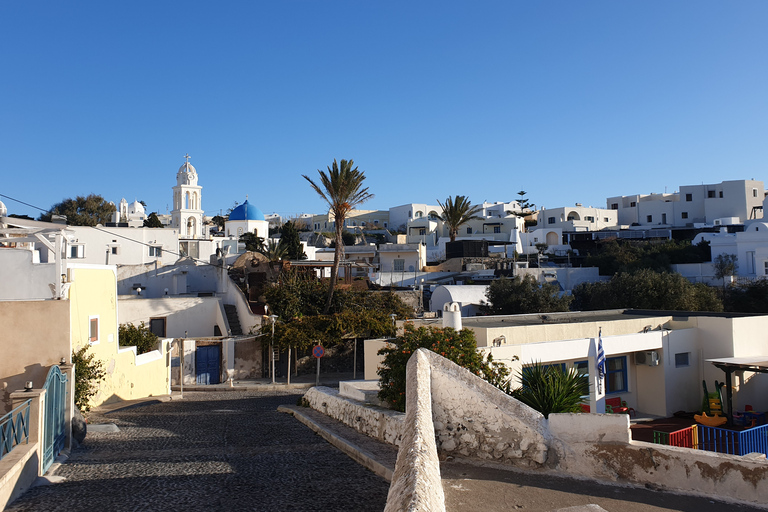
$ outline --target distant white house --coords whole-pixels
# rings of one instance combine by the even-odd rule
[[[768,222],[755,221],[746,224],[742,232],[729,232],[723,227],[719,233],[700,233],[692,240],[694,245],[703,241],[709,241],[713,262],[718,255],[737,255],[737,261],[736,276],[754,278],[768,276]]]
[[[576,232],[597,231],[605,229],[618,229],[618,211],[608,209],[588,207],[584,207],[579,203],[572,207],[564,207],[549,209],[543,209],[537,212],[536,216],[537,220],[537,226],[544,228],[558,228],[568,232]]]
[[[679,192],[673,193],[621,196],[607,198],[607,208],[618,212],[619,225],[650,227],[694,227],[698,225],[716,225],[718,219],[730,219],[729,223],[736,224],[763,218],[763,202],[765,198],[764,182],[755,180],[735,180],[712,184],[681,186]]]

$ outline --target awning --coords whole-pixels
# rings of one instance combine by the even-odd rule
[[[733,425],[732,390],[732,374],[736,371],[746,371],[762,373],[768,373],[768,356],[760,355],[761,356],[708,359],[706,361],[711,363],[716,367],[724,371],[726,375],[726,392],[729,424]]]

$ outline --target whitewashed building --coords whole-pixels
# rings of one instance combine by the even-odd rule
[[[186,161],[179,169],[176,176],[177,185],[173,187],[173,209],[171,213],[172,221],[171,226],[178,231],[183,238],[207,238],[206,228],[203,224],[202,193],[202,186],[198,186],[198,177],[196,169],[189,162],[189,158],[187,154]]]
[[[735,180],[712,184],[681,186],[679,192],[673,193],[621,196],[607,198],[607,208],[618,212],[619,225],[649,227],[695,227],[699,225],[736,224],[763,218],[763,201],[765,197],[764,182],[755,180]],[[717,221],[721,219],[727,219],[726,223]]]

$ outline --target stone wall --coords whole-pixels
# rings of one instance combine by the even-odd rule
[[[424,363],[431,366],[432,415],[434,422],[434,430],[438,441],[437,448],[442,455],[455,455],[504,462],[525,467],[540,467],[547,459],[548,446],[551,441],[543,415],[517,400],[512,400],[503,392],[465,369],[430,351],[424,351]]]
[[[309,389],[304,396],[310,407],[331,417],[353,428],[366,435],[387,443],[400,446],[402,425],[405,415],[401,413],[382,408],[371,406],[366,406],[359,402],[341,397],[337,391],[331,388],[322,386]]]
[[[390,489],[387,510],[445,510],[436,491],[440,487],[438,453],[499,462],[559,475],[715,496],[720,499],[763,504],[768,493],[768,463],[765,456],[737,456],[631,441],[628,416],[607,414],[551,414],[548,420],[464,369],[430,351],[420,349],[409,359],[407,387],[408,404],[406,416],[340,397],[331,388],[313,388],[305,396],[312,407],[368,435],[400,446],[396,468]]]

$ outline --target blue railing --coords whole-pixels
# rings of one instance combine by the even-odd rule
[[[29,422],[31,398],[15,408],[7,414],[0,418],[0,459],[12,451],[15,446],[22,443],[28,443],[29,437]]]
[[[749,453],[758,452],[768,455],[768,425],[764,425],[752,428],[742,431],[734,431],[721,428],[699,425],[698,442],[698,448],[703,450],[736,455],[745,455]]]

